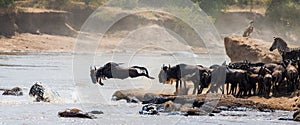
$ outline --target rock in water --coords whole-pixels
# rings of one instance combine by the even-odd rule
[[[96,118],[95,116],[88,113],[84,112],[79,109],[75,108],[71,108],[73,109],[68,109],[62,112],[58,112],[58,116],[61,117],[72,117],[83,118],[87,118],[91,119]]]
[[[158,111],[156,106],[152,104],[148,104],[148,105],[143,106],[141,111],[139,111],[139,114],[144,115],[159,115]]]
[[[237,62],[247,60],[251,62],[263,62],[267,63],[274,62],[280,62],[281,58],[280,54],[276,51],[272,52],[269,51],[269,47],[270,48],[272,43],[270,42],[266,42],[262,40],[249,38],[245,37],[236,37],[230,36],[232,37],[226,37],[224,38],[224,42],[226,50],[227,55],[229,56],[232,62]]]
[[[22,89],[18,87],[13,87],[15,88],[5,90],[2,94],[3,95],[8,95],[21,96],[23,95]]]
[[[300,110],[296,111],[293,115],[293,120],[296,121],[300,121]]]

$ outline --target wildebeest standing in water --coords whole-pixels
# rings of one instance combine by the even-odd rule
[[[200,66],[183,64],[178,64],[178,65],[171,67],[169,64],[169,67],[165,66],[163,66],[159,74],[159,82],[162,83],[166,83],[171,81],[172,80],[176,80],[176,89],[175,94],[178,94],[179,92],[179,88],[178,90],[179,83],[188,81],[192,81],[194,85],[193,94],[195,94],[198,89],[198,94],[201,94],[204,87],[206,87],[209,85],[206,85],[209,75],[209,70],[204,67]]]
[[[144,67],[137,66],[133,66],[128,68],[124,68],[120,66],[120,64],[112,62],[108,62],[110,63],[106,63],[104,66],[97,69],[95,68],[97,67],[92,68],[91,66],[90,71],[90,75],[93,83],[99,83],[100,85],[104,85],[101,80],[102,79],[110,78],[125,79],[129,77],[133,78],[141,76],[144,76],[150,79],[154,79],[154,77],[149,76],[148,70]],[[137,69],[139,69],[144,72],[140,73],[139,73]]]

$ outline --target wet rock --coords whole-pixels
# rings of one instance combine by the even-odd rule
[[[193,107],[198,107],[198,108],[202,106],[204,103],[204,101],[195,100],[193,103]]]
[[[139,111],[139,114],[144,115],[159,115],[157,108],[154,104],[149,104],[144,106],[143,106],[141,111]]]
[[[271,42],[266,42],[262,40],[249,38],[247,37],[236,37],[230,36],[232,37],[225,37],[224,40],[226,51],[227,54],[230,58],[232,62],[235,62],[247,60],[251,62],[263,62],[267,63],[272,62],[280,62],[281,58],[280,54],[276,51],[272,52],[269,51],[269,47],[271,47]]]
[[[158,96],[154,96],[156,97],[152,97],[151,99],[148,97],[147,98],[151,100],[147,100],[146,100],[141,103],[143,104],[151,104],[149,103],[158,104],[162,104],[166,102],[175,100],[175,97],[170,97]]]
[[[181,104],[174,103],[171,101],[169,101],[163,104],[164,108],[164,112],[170,112],[175,111],[179,111],[179,110],[181,106]]]
[[[242,117],[249,116],[247,114],[243,114],[233,113],[226,113],[224,114],[219,114],[222,116],[235,116]]]
[[[296,121],[300,121],[300,110],[296,111],[293,115],[293,120]]]
[[[224,111],[229,111],[229,107],[225,106],[218,106],[217,109]]]
[[[205,111],[200,109],[188,109],[186,112],[185,116],[203,116],[209,114]]]
[[[58,116],[61,117],[72,117],[83,118],[87,118],[92,119],[96,118],[94,115],[84,112],[79,109],[75,108],[71,108],[73,109],[68,109],[62,112],[58,112]]]
[[[293,120],[293,118],[289,117],[282,117],[277,120]]]
[[[139,103],[140,101],[140,100],[133,96],[134,97],[129,96],[126,101],[128,102],[126,103]]]
[[[180,111],[172,111],[167,114],[169,115],[186,115],[188,114]]]
[[[22,96],[23,94],[23,93],[22,89],[18,87],[13,87],[15,88],[9,89],[3,90],[5,91],[1,94],[4,95],[9,95],[18,96]]]
[[[88,113],[95,114],[105,114],[101,111],[99,111],[93,110],[95,111],[91,111]]]

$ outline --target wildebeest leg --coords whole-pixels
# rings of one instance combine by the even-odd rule
[[[229,95],[231,91],[230,89],[229,91],[229,83],[225,83],[227,84],[226,87],[227,95]]]
[[[104,85],[101,80],[101,78],[97,78],[97,82],[102,86]]]
[[[199,91],[199,83],[196,81],[192,81],[194,85],[193,94],[195,94],[198,89]],[[197,93],[198,93],[198,92],[197,91]]]
[[[187,89],[186,86],[186,81],[183,81],[185,91]]]
[[[178,90],[179,82],[181,82],[181,80],[176,80],[176,82],[175,89],[176,89],[174,94],[177,95],[179,94],[179,88]]]

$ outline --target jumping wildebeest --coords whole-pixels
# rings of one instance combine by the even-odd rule
[[[204,79],[208,78],[209,71],[205,68],[200,66],[196,66],[184,64],[178,64],[178,65],[171,67],[172,66],[166,67],[168,66],[163,66],[159,74],[159,82],[162,83],[170,82],[170,80],[176,80],[176,89],[175,94],[178,94],[178,88],[179,82],[184,81],[182,82],[188,81],[192,81],[194,85],[193,95],[194,93],[195,95],[196,91],[197,90],[199,91],[197,92],[199,95],[202,91],[203,87],[204,87],[208,86],[203,82],[207,81]]]
[[[283,61],[288,60],[298,60],[296,59],[300,58],[300,48],[290,48],[288,47],[286,42],[281,38],[277,37],[274,37],[274,41],[272,45],[269,50],[272,51],[276,49],[278,49],[278,52],[281,54],[282,58]]]
[[[124,79],[128,78],[129,77],[133,78],[141,76],[144,76],[150,79],[154,79],[154,77],[149,76],[148,71],[145,67],[135,66],[130,67],[128,68],[124,68],[120,66],[120,64],[112,62],[108,62],[110,63],[106,63],[104,66],[97,69],[96,68],[96,67],[90,69],[90,75],[93,83],[99,83],[100,85],[104,85],[101,81],[101,79],[111,78]],[[139,73],[137,69],[139,69],[144,72],[140,73]]]

